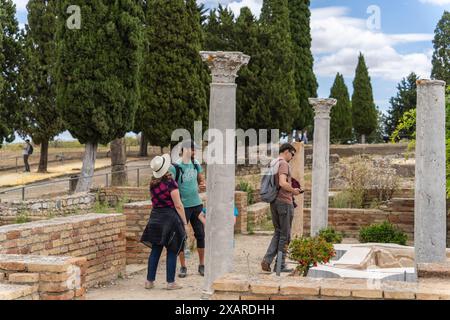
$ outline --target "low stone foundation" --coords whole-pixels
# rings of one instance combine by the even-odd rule
[[[103,202],[107,202],[109,205],[114,206],[120,201],[123,201],[127,203],[132,202],[145,201],[150,199],[149,187],[104,187],[91,191],[95,191],[97,193],[99,201]]]
[[[87,261],[86,287],[90,287],[100,283],[112,280],[125,273],[125,232],[126,224],[124,215],[118,214],[88,214],[85,215],[51,219],[51,220],[0,227],[0,254],[18,254],[25,255],[54,256],[86,257]]]
[[[43,220],[55,217],[87,213],[92,209],[96,199],[95,194],[89,193],[81,193],[72,195],[59,197],[51,199],[38,199],[23,201],[16,200],[9,202],[0,202],[0,226],[5,225],[18,223],[20,220],[37,221]]]
[[[388,281],[383,282],[375,280],[349,279],[332,279],[295,277],[291,276],[281,277],[274,275],[264,275],[254,278],[249,278],[245,276],[236,274],[228,274],[213,282],[214,293],[212,297],[213,300],[332,300],[384,299],[389,300],[450,300],[450,279],[422,279],[415,283]]]
[[[0,299],[10,300],[17,299],[50,300],[59,300],[84,299],[86,290],[85,284],[87,269],[87,258],[58,257],[25,255],[10,255],[0,254],[0,274],[4,274],[3,279],[0,283]]]

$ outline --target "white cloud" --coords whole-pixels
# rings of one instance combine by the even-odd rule
[[[16,5],[17,12],[18,11],[26,11],[26,5],[28,4],[28,0],[13,0],[13,1]]]
[[[374,32],[367,29],[366,20],[348,17],[349,9],[345,7],[329,7],[312,10],[311,26],[313,43],[312,50],[315,57],[315,73],[320,76],[334,76],[338,71],[346,76],[353,77],[359,52],[364,53],[371,76],[389,80],[397,81],[414,71],[422,77],[428,77],[431,70],[431,56],[429,51],[401,54],[394,47],[399,44],[429,41],[431,47],[432,34],[387,34],[380,32]]]
[[[449,5],[450,5],[450,0],[420,0],[421,3],[436,5],[440,6]]]

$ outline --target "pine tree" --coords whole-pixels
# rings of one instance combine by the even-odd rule
[[[295,88],[294,69],[294,58],[292,50],[292,44],[289,25],[289,13],[287,0],[264,0],[260,20],[261,27],[260,40],[260,60],[257,67],[261,70],[258,77],[261,95],[258,96],[249,113],[256,118],[255,128],[278,129],[282,132],[287,132],[292,130],[294,117],[298,114],[298,102]]]
[[[342,74],[338,73],[336,76],[334,83],[331,89],[330,98],[334,98],[337,99],[337,104],[332,108],[331,113],[330,133],[331,139],[334,143],[342,143],[352,139],[352,109],[347,86],[346,86],[344,78]]]
[[[432,78],[446,81],[447,84],[450,84],[450,11],[445,11],[435,30],[435,37],[433,42],[434,46],[434,52],[432,62]]]
[[[360,53],[354,81],[353,82],[354,91],[352,97],[352,108],[353,114],[352,118],[353,126],[357,134],[360,135],[362,139],[362,143],[365,143],[365,137],[371,134],[377,127],[377,113],[374,101],[371,81],[363,54]]]
[[[401,82],[397,86],[398,91],[396,97],[392,97],[390,100],[391,107],[388,111],[388,115],[385,124],[386,134],[391,136],[397,127],[405,112],[416,108],[417,100],[417,88],[416,81],[418,80],[418,76],[414,73],[411,73],[407,78],[403,78]],[[410,137],[415,130],[415,128],[411,128],[411,130],[401,133],[406,137]]]
[[[21,53],[20,34],[18,24],[16,17],[16,7],[12,0],[0,0],[0,147],[5,138],[7,142],[11,142],[15,139],[14,130],[19,124],[22,109],[20,105],[19,80],[18,71],[22,54]]]
[[[72,135],[85,145],[85,151],[81,176],[76,192],[87,191],[91,186],[98,144],[106,144],[115,139],[123,137],[125,133],[133,128],[133,122],[139,99],[139,69],[141,62],[142,29],[138,3],[131,1],[119,1],[107,2],[99,0],[86,1],[82,0],[58,0],[57,59],[57,104],[62,113],[68,129]],[[66,10],[69,5],[79,5],[82,13],[81,30],[66,28]]]
[[[310,0],[288,0],[289,7],[290,29],[292,38],[295,67],[295,74],[296,90],[299,103],[298,114],[294,123],[296,128],[301,129],[313,125],[314,112],[307,98],[317,97],[317,92],[318,84],[315,76],[313,70],[314,59],[311,50],[311,44],[312,40],[311,36],[310,19],[311,14],[310,9]]]
[[[193,4],[182,0],[154,0],[149,5],[146,15],[148,45],[144,58],[144,89],[141,102],[143,107],[142,120],[147,124],[144,128],[144,133],[151,144],[163,147],[168,146],[171,142],[171,135],[174,130],[180,128],[187,129],[192,135],[194,127],[194,121],[206,119],[207,111],[207,101],[205,87],[205,67],[198,52],[201,50],[201,30],[199,13],[194,15]]]
[[[47,172],[48,152],[49,141],[64,130],[64,125],[60,111],[56,106],[56,82],[55,75],[56,53],[55,35],[56,31],[56,2],[52,1],[45,2],[38,0],[30,0],[27,5],[28,13],[28,23],[25,28],[26,32],[24,44],[24,62],[20,71],[21,75],[21,83],[22,89],[24,110],[23,125],[20,130],[22,136],[26,135],[31,136],[33,142],[40,145],[41,149],[38,171],[42,173]]]

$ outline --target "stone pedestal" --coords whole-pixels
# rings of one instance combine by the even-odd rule
[[[303,190],[305,189],[304,170],[304,142],[296,142],[292,145],[296,148],[296,155],[290,163],[291,168],[292,172],[292,177],[299,181]],[[294,212],[294,215],[291,232],[291,238],[293,239],[297,236],[303,236],[303,217],[304,197],[304,193],[294,197],[297,207]]]
[[[309,101],[313,107],[315,112],[314,127],[313,156],[312,183],[311,216],[311,236],[316,236],[320,230],[327,227],[328,223],[328,205],[329,183],[329,155],[330,133],[330,112],[332,107],[337,103],[337,99],[322,99],[310,98]]]
[[[418,80],[417,85],[417,107],[415,169],[415,249],[416,263],[431,263],[445,261],[446,257],[446,148],[445,137],[446,133],[445,96],[445,81]]]
[[[215,149],[207,151],[208,156],[207,171],[208,175],[207,184],[207,218],[205,234],[206,243],[205,254],[205,281],[204,292],[212,293],[212,283],[218,278],[225,274],[233,271],[233,257],[234,219],[233,212],[235,177],[235,139],[225,140],[227,130],[236,130],[236,86],[235,81],[238,70],[249,62],[250,57],[238,52],[200,52],[202,58],[208,65],[212,74],[210,100],[208,142],[208,148]],[[211,161],[211,154],[223,155],[221,164],[216,157],[214,162]]]

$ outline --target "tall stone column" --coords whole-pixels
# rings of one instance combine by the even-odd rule
[[[233,248],[234,226],[233,207],[235,188],[235,139],[225,140],[227,130],[236,130],[236,83],[237,73],[242,66],[248,64],[250,57],[240,52],[200,52],[202,58],[208,65],[211,71],[212,79],[210,98],[208,147],[215,151],[208,150],[207,177],[207,218],[205,234],[206,245],[205,252],[205,280],[204,293],[212,293],[212,285],[215,280],[226,273],[233,272]],[[223,161],[219,163],[210,161],[210,156],[212,154],[223,154]]]
[[[337,103],[337,99],[324,99],[310,98],[309,102],[313,107],[315,112],[314,125],[313,156],[312,183],[311,218],[311,236],[316,236],[320,230],[327,227],[328,223],[328,206],[329,184],[329,156],[330,134],[330,112],[332,107]]]
[[[415,171],[415,251],[416,263],[443,262],[446,258],[446,148],[445,137],[446,133],[445,96],[445,82],[433,80],[418,80],[417,85],[417,105]]]
[[[290,163],[292,171],[292,177],[299,181],[301,185],[302,189],[305,189],[304,172],[304,142],[294,142],[293,145],[296,150],[296,155]],[[291,233],[291,237],[292,239],[298,236],[302,236],[304,232],[303,227],[303,219],[304,197],[304,193],[294,197],[296,202],[297,206],[294,211],[294,216],[292,224]]]

